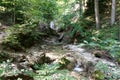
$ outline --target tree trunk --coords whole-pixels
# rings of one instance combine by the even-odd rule
[[[15,0],[14,0],[14,4],[13,15],[13,24],[15,24],[15,18],[16,20],[15,11]]]
[[[84,0],[80,0],[79,2],[80,8],[80,16],[82,16],[83,12],[82,6],[83,7],[82,1]]]
[[[111,23],[110,21],[111,27],[115,22],[115,10],[116,4],[116,0],[112,0],[111,11]]]
[[[87,4],[87,1],[89,0],[82,0],[82,6],[83,4],[82,8],[84,14]]]
[[[100,24],[99,11],[99,0],[94,0],[94,3],[95,7],[94,5],[95,13],[96,25],[96,29],[100,29]]]
[[[87,4],[86,5],[87,1],[88,0],[81,0],[79,1],[80,9],[80,15],[84,15],[83,14],[85,11],[86,6]]]
[[[117,37],[120,42],[120,24],[119,22],[118,24],[118,30]],[[119,20],[120,23],[120,17],[119,18],[118,16]]]

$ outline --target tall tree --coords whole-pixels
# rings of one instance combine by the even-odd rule
[[[119,25],[118,28],[118,32],[117,37],[118,35],[118,39],[120,42],[120,23],[117,25]],[[119,16],[119,20],[120,22],[120,18]]]
[[[83,12],[84,14],[85,10],[87,3],[88,0],[82,0],[82,7]]]
[[[116,0],[112,0],[111,11],[111,23],[110,21],[111,27],[115,22],[115,12],[116,8],[115,10],[116,6]]]
[[[96,29],[100,29],[100,22],[99,9],[99,0],[94,0],[94,5],[95,15],[96,25]]]
[[[80,10],[79,8],[80,12],[80,16],[81,15],[85,12],[85,10],[87,3],[88,0],[79,0]],[[78,0],[76,0],[76,1],[77,1]]]

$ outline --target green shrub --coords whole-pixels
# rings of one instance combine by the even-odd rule
[[[104,80],[119,80],[120,79],[120,69],[117,68],[117,67],[114,66],[111,66],[112,67],[112,69],[110,68],[110,66],[107,65],[107,64],[105,64],[99,61],[98,63],[96,64],[96,66],[95,66],[98,72],[102,72],[104,74]],[[113,69],[113,70],[112,69]],[[99,76],[100,77],[100,76]],[[98,80],[98,79],[97,80]],[[103,79],[102,79],[103,80]]]
[[[38,69],[36,72],[38,73],[34,75],[36,76],[33,76],[35,80],[76,80],[74,78],[68,75],[68,71],[66,70],[59,70],[57,69],[61,66],[58,64],[45,64],[41,66],[37,66],[37,70]]]
[[[3,41],[3,43],[4,45],[13,49],[18,50],[25,49],[23,48],[29,47],[33,45],[38,41],[36,40],[39,40],[41,34],[38,30],[37,32],[36,25],[34,24],[23,24],[21,25],[18,24],[14,25],[10,27],[6,30],[6,35]]]
[[[92,41],[90,42],[84,41],[85,44],[91,48],[97,49],[104,50],[108,51],[111,57],[113,57],[115,61],[117,61],[120,65],[120,42],[116,40],[112,39],[107,38],[109,39],[100,40],[100,39],[96,41]]]
[[[111,56],[119,63],[120,63],[120,43],[117,39],[116,41],[117,37],[117,28],[118,30],[117,26],[113,26],[115,27],[104,29],[98,30],[93,30],[87,33],[90,35],[87,35],[87,37],[85,41],[84,42],[88,48],[92,48],[97,49],[104,50],[108,51]]]
[[[74,40],[75,39],[78,41],[76,42],[81,42],[82,41],[86,38],[87,32],[86,32],[89,26],[87,25],[91,22],[87,20],[82,17],[80,17],[78,19],[75,23],[73,19],[73,21],[71,20],[75,17],[78,17],[78,16],[73,13],[74,14],[66,15],[65,15],[63,19],[64,23],[63,21],[64,25],[65,30],[66,28],[66,35],[70,37],[70,38]]]
[[[31,73],[32,76],[32,71],[26,70],[25,69],[13,69],[13,67],[11,66],[12,64],[10,60],[8,60],[1,63],[0,65],[0,80],[13,80],[14,79],[14,80],[19,80],[19,79],[21,80],[22,79],[22,80],[24,80],[24,79],[22,79],[23,78],[26,76],[32,78],[32,77],[30,77],[30,75],[28,75],[28,76],[26,75],[26,71],[27,73]],[[23,74],[24,76],[20,76],[20,74]],[[18,79],[17,79],[18,78]],[[20,79],[21,78],[21,79]]]
[[[9,53],[4,51],[0,51],[0,62],[1,64],[4,60],[5,61],[9,59],[12,59],[9,54]]]
[[[100,70],[96,70],[92,75],[92,77],[96,80],[104,80],[104,75]]]
[[[61,66],[57,64],[50,64],[36,65],[35,67],[36,71],[34,72],[28,70],[22,69],[18,70],[17,68],[16,70],[12,69],[11,65],[11,61],[9,60],[6,61],[8,62],[4,62],[0,64],[0,80],[1,80],[2,77],[3,79],[3,75],[10,76],[14,76],[12,77],[19,75],[17,74],[22,74],[28,76],[32,78],[33,76],[34,80],[77,80],[75,79],[71,76],[68,75],[68,71],[66,70],[59,70],[57,69]]]

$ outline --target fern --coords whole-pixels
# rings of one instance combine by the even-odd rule
[[[34,77],[35,80],[75,80],[75,79],[67,74],[68,71],[66,70],[59,70],[57,69],[61,66],[59,64],[55,64],[47,65],[49,64],[45,64],[41,66],[40,65],[39,70],[36,71],[37,73]]]

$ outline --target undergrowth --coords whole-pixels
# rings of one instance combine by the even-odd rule
[[[97,70],[95,71],[103,73],[96,77],[100,77],[100,76],[103,77],[99,80],[104,80],[102,79],[107,80],[119,80],[120,78],[120,69],[116,68],[118,67],[112,66],[111,67],[99,61],[96,65],[97,66],[95,66]],[[101,75],[102,75],[103,76],[101,76]]]
[[[59,70],[57,69],[61,66],[58,64],[45,64],[43,65],[37,68],[39,69],[36,71],[37,73],[34,77],[35,80],[75,80],[73,77],[69,76],[69,75],[67,70]]]
[[[120,40],[119,42],[117,38],[118,28],[116,27],[112,27],[114,28],[97,30],[93,30],[89,32],[91,34],[88,35],[88,39],[87,37],[85,41],[84,39],[84,44],[87,46],[89,46],[89,48],[97,49],[102,50],[107,50],[105,51],[109,52],[110,55],[119,63],[120,63]]]
[[[11,63],[8,59],[7,62],[2,62],[4,63],[0,64],[0,78],[3,79],[1,78],[5,75],[10,76],[14,76],[20,74],[29,75],[27,76],[33,77],[34,80],[74,80],[76,79],[71,76],[69,76],[68,71],[69,70],[61,70],[57,69],[61,66],[58,64],[50,64],[36,65],[33,67],[37,70],[34,72],[28,70],[22,69],[21,70],[17,69],[12,69]],[[20,79],[19,77],[18,80]]]
[[[25,49],[23,48],[29,47],[33,45],[39,40],[40,40],[40,38],[42,34],[42,32],[41,34],[38,30],[37,32],[36,26],[38,25],[34,24],[23,24],[21,25],[18,24],[14,25],[10,27],[6,30],[6,35],[2,43],[4,45],[7,47],[12,48],[10,49],[20,50]]]

